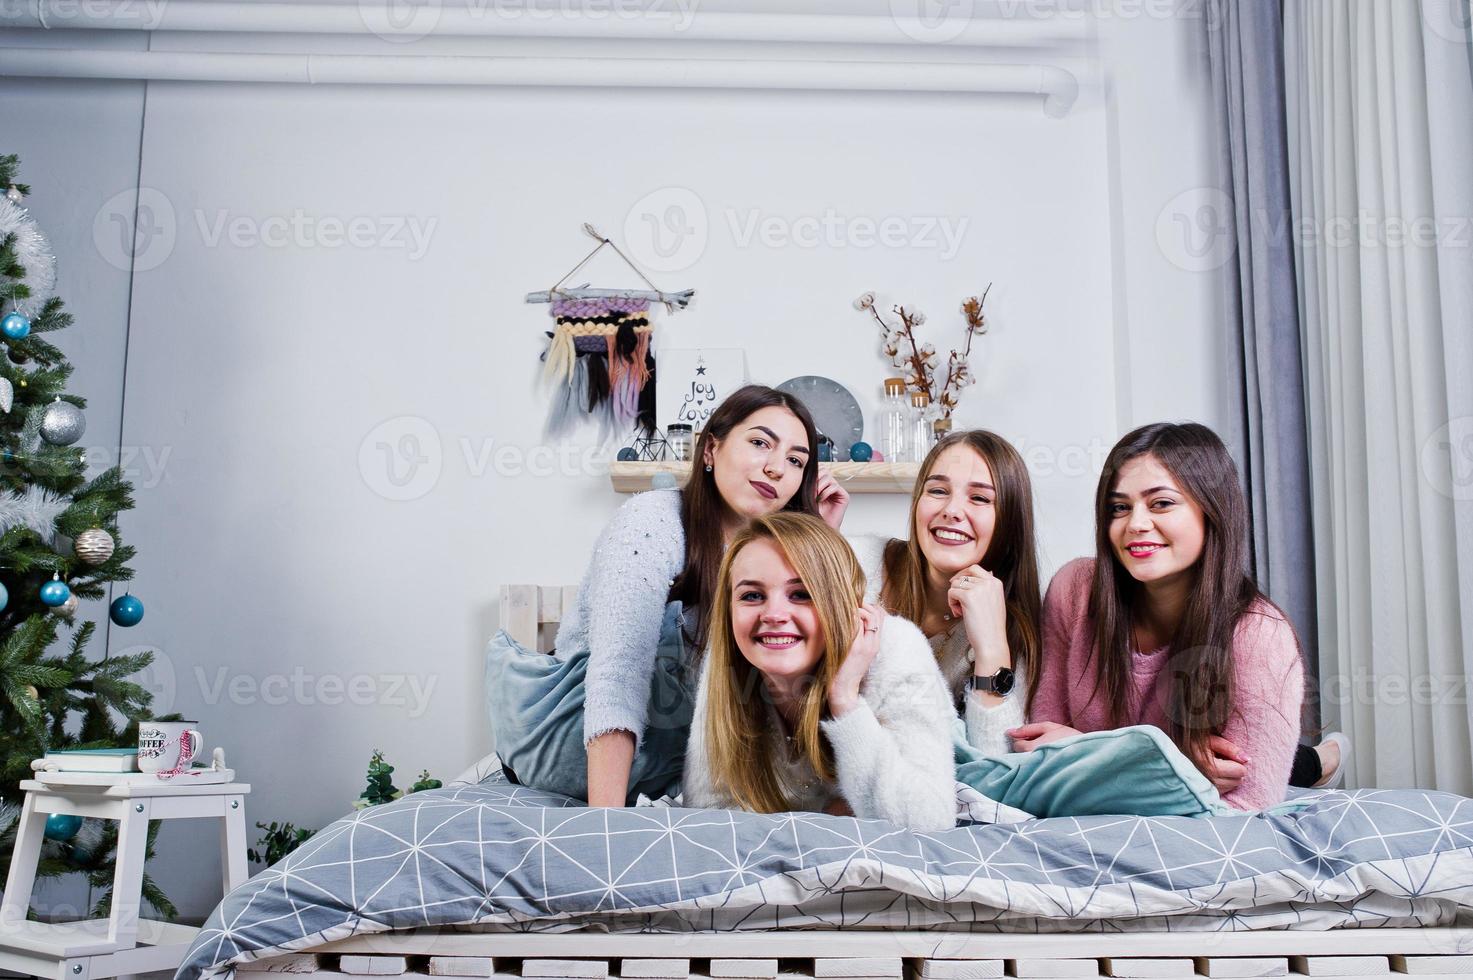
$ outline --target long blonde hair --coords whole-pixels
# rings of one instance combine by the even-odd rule
[[[734,798],[745,811],[771,813],[793,809],[783,792],[773,764],[774,743],[761,676],[738,649],[732,627],[732,565],[740,550],[757,540],[771,541],[782,551],[809,593],[823,632],[824,647],[805,693],[793,740],[801,756],[825,782],[835,778],[831,749],[821,736],[819,722],[825,710],[829,686],[854,639],[854,617],[864,594],[865,576],[848,543],[822,520],[806,513],[784,511],[757,518],[733,538],[721,564],[711,612],[705,731],[714,785]]]
[[[879,600],[888,611],[919,624],[925,621],[928,563],[915,527],[917,509],[927,481],[943,453],[956,446],[965,446],[977,454],[990,468],[996,492],[996,520],[990,544],[979,564],[1003,581],[1007,613],[1006,633],[1015,669],[1026,672],[1028,679],[1027,705],[1031,703],[1041,671],[1041,593],[1037,564],[1031,483],[1026,464],[1011,443],[991,431],[978,429],[955,432],[938,441],[921,464],[912,493],[907,538],[890,540],[884,551],[885,583]]]

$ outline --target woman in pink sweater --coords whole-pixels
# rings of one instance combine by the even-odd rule
[[[1248,514],[1235,466],[1219,438],[1203,425],[1159,423],[1130,432],[1115,446],[1105,464],[1097,492],[1097,558],[1071,561],[1055,575],[1044,601],[1042,667],[1028,715],[1033,722],[1013,731],[1015,749],[1022,751],[1078,733],[1147,723],[1162,728],[1205,775],[1227,789],[1223,801],[1242,810],[1259,810],[1283,801],[1299,739],[1304,686],[1302,657],[1293,627],[1248,575]]]

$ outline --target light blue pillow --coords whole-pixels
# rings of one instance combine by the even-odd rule
[[[1173,816],[1202,817],[1242,813],[1223,803],[1213,783],[1197,769],[1164,732],[1153,726],[1134,726],[1111,730],[1086,733],[1039,746],[1031,752],[985,757],[961,737],[955,738],[957,779],[996,801],[1040,817],[1104,815]]]

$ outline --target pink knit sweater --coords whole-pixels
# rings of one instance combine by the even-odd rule
[[[1247,775],[1237,789],[1223,797],[1226,804],[1242,810],[1260,810],[1283,801],[1299,736],[1303,688],[1303,666],[1292,627],[1270,604],[1262,603],[1243,617],[1236,630],[1232,651],[1235,706],[1222,734],[1248,758]],[[1095,559],[1081,558],[1068,563],[1054,576],[1045,598],[1043,617],[1043,654],[1038,688],[1029,712],[1029,721],[1053,721],[1087,732],[1112,728],[1103,695],[1095,695],[1095,666],[1091,657],[1094,641],[1093,624],[1086,613]],[[1167,648],[1133,655],[1129,700],[1125,724],[1147,724],[1169,731],[1165,712],[1166,696],[1148,697],[1169,657]]]

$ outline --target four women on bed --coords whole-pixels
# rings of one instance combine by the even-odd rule
[[[950,722],[961,709],[969,743],[987,754],[1026,750],[1076,733],[1145,723],[1161,727],[1237,808],[1259,810],[1283,799],[1298,739],[1303,669],[1292,627],[1246,576],[1247,510],[1232,462],[1217,436],[1201,425],[1159,424],[1132,431],[1111,451],[1097,492],[1097,558],[1072,561],[1056,575],[1040,611],[1030,484],[1023,460],[1005,440],[985,431],[958,432],[941,441],[920,468],[907,541],[855,537],[851,549],[836,532],[848,501],[840,486],[817,476],[815,430],[802,404],[775,390],[750,385],[729,397],[708,422],[694,454],[699,464],[686,490],[643,493],[625,504],[606,531],[556,643],[588,650],[582,725],[590,806],[621,806],[634,795],[631,775],[648,722],[650,680],[667,601],[683,603],[684,662],[700,666],[684,778],[684,805],[845,812],[927,829],[951,825],[954,814]]]

